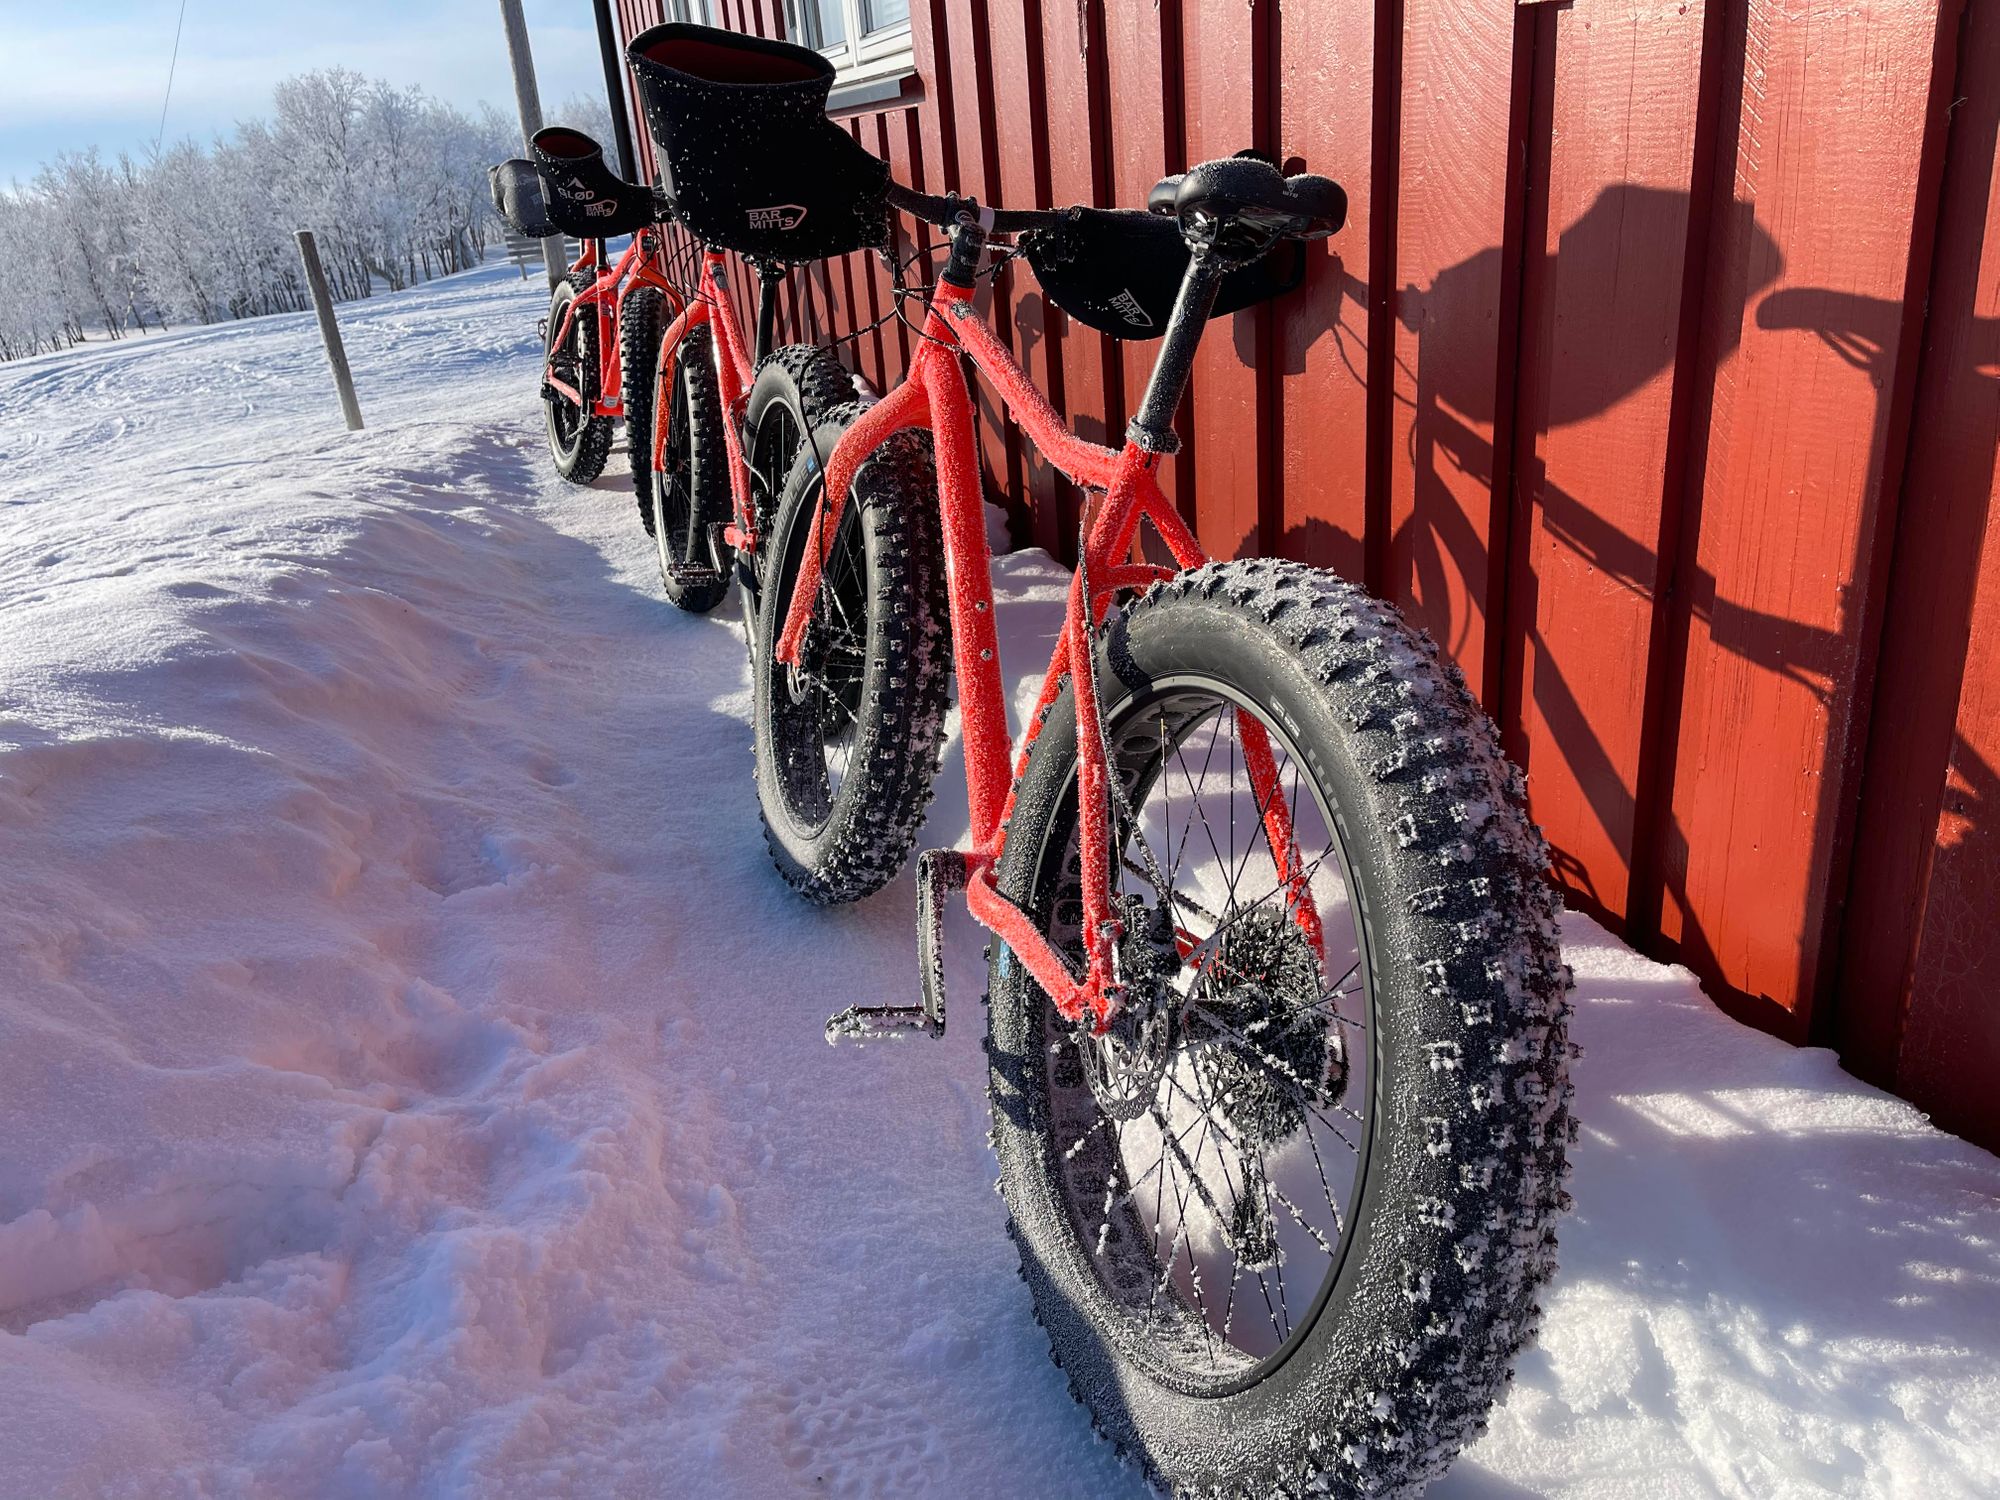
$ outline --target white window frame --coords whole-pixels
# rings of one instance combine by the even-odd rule
[[[817,11],[810,0],[786,0],[788,34],[795,40],[820,50],[836,67],[836,86],[870,81],[910,73],[915,67],[912,29],[908,19],[870,33],[863,34],[864,0],[829,0],[841,10],[845,38],[833,46],[819,46]]]
[[[664,8],[667,20],[709,26],[713,25],[710,0],[665,0]]]

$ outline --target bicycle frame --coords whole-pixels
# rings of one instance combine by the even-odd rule
[[[1145,448],[1131,438],[1117,451],[1073,435],[992,330],[974,315],[971,289],[946,276],[935,285],[922,339],[903,382],[855,420],[827,458],[821,507],[776,651],[778,661],[795,666],[819,583],[823,553],[838,526],[849,489],[864,460],[896,431],[917,425],[933,432],[968,790],[970,833],[965,894],[970,914],[1009,945],[1067,1020],[1108,1030],[1122,994],[1114,957],[1121,926],[1112,905],[1110,860],[1088,854],[1109,849],[1111,818],[1107,755],[1092,669],[1092,633],[1103,623],[1117,589],[1142,592],[1176,570],[1131,560],[1141,521],[1151,521],[1181,570],[1208,561],[1194,536],[1160,489],[1156,475],[1163,444]],[[970,396],[960,351],[986,376],[1019,426],[1046,459],[1081,487],[1104,494],[1085,530],[1060,635],[1018,749],[1009,736]],[[1018,787],[1047,710],[1054,704],[1066,674],[1074,684],[1086,972],[1077,976],[1022,908],[999,892],[993,879]],[[1246,765],[1294,917],[1323,958],[1322,924],[1294,852],[1289,808],[1277,791],[1276,760],[1263,724],[1248,716],[1238,718]],[[1184,955],[1195,946],[1190,934],[1180,933]]]
[[[711,352],[717,374],[735,522],[724,529],[724,538],[731,546],[753,553],[758,542],[747,462],[741,446],[740,424],[754,374],[754,365],[745,344],[740,319],[729,284],[727,260],[722,252],[704,249],[698,295],[686,302],[662,335],[657,376],[660,388],[671,391],[677,350],[691,330],[704,325],[711,330]],[[652,462],[656,474],[663,471],[668,438],[669,402],[655,402]],[[760,293],[759,355],[769,351],[768,310],[773,309],[774,288],[768,281]]]
[[[664,278],[657,267],[656,229],[639,229],[613,266],[605,267],[603,241],[587,241],[571,270],[590,272],[593,282],[572,301],[554,338],[547,344],[551,350],[562,348],[580,309],[594,308],[598,326],[598,394],[590,404],[592,417],[623,417],[622,366],[619,356],[617,329],[625,298],[640,285],[659,289],[677,311],[685,305],[684,295]],[[582,391],[555,376],[550,360],[542,372],[545,385],[579,407],[586,403]]]

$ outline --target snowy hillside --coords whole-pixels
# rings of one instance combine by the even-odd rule
[[[743,646],[731,610],[696,621],[661,604],[621,468],[582,492],[549,474],[533,395],[537,290],[502,266],[342,310],[368,431],[343,431],[308,317],[283,317],[0,367],[0,1395],[0,1496],[1137,1496],[1050,1366],[1015,1273],[986,1145],[978,934],[954,915],[954,1032],[942,1043],[836,1053],[820,1037],[832,1009],[915,998],[909,879],[858,909],[801,907],[766,865],[752,793]],[[1577,1202],[1545,1331],[1488,1436],[1433,1493],[1449,1497],[1978,1496],[2000,1489],[2000,1165],[1834,1067],[1729,1023],[1692,984],[1572,917],[1565,930],[1579,982]],[[1002,562],[1002,611],[1018,672],[1060,613],[1061,573],[1029,552]],[[964,804],[955,756],[926,843],[951,841]]]

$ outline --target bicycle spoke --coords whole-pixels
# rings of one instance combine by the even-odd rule
[[[1162,913],[1177,943],[1160,958],[1144,946],[1120,947],[1131,1010],[1123,1042],[1099,1055],[1074,1054],[1084,1071],[1060,1085],[1076,1101],[1057,1142],[1078,1228],[1132,1315],[1152,1317],[1167,1354],[1208,1379],[1270,1356],[1300,1336],[1319,1289],[1337,1265],[1346,1234],[1345,1194],[1358,1179],[1366,1121],[1342,1101],[1352,1047],[1341,1038],[1367,1036],[1367,1016],[1352,1014],[1365,982],[1358,947],[1329,929],[1326,954],[1300,914],[1308,900],[1326,919],[1354,915],[1353,899],[1329,894],[1346,870],[1307,765],[1274,738],[1266,776],[1239,742],[1256,720],[1249,707],[1189,690],[1105,726],[1106,771],[1112,775],[1109,868],[1125,915],[1124,945],[1152,940],[1134,924],[1146,908]],[[1074,950],[1082,863],[1072,824],[1060,936]],[[1136,1107],[1135,1130],[1106,1121]],[[1345,1163],[1320,1141],[1328,1133],[1346,1148]],[[1128,1091],[1152,1088],[1143,1103]]]
[[[1232,1247],[1232,1267],[1240,1270],[1242,1263],[1241,1246],[1234,1242],[1235,1218],[1242,1210],[1246,1196],[1238,1194],[1219,1149],[1217,1155],[1225,1186],[1229,1189],[1232,1201],[1231,1215],[1226,1219],[1217,1217],[1221,1240]],[[1234,1142],[1220,1122],[1216,1101],[1210,1100],[1202,1086],[1202,1071],[1197,1066],[1194,1073],[1199,1098],[1192,1100],[1204,1118],[1211,1122],[1215,1134],[1230,1146],[1247,1165],[1247,1156],[1240,1143]],[[1278,1276],[1278,1305],[1273,1306],[1264,1266],[1255,1264],[1252,1268],[1274,1330],[1282,1340],[1288,1330],[1281,1326],[1279,1311],[1284,1305],[1282,1271]],[[1244,1186],[1246,1195],[1250,1185],[1246,1170]],[[1184,1089],[1179,1089],[1184,1098],[1189,1097]]]

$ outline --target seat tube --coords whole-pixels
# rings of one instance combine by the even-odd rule
[[[753,368],[760,365],[773,350],[775,343],[777,292],[784,279],[784,270],[774,262],[760,262],[757,266],[759,281],[756,338]]]
[[[1171,454],[1179,448],[1172,424],[1190,379],[1193,360],[1218,292],[1223,272],[1207,255],[1197,251],[1185,274],[1155,366],[1137,414],[1128,423],[1127,438],[1149,453]]]

